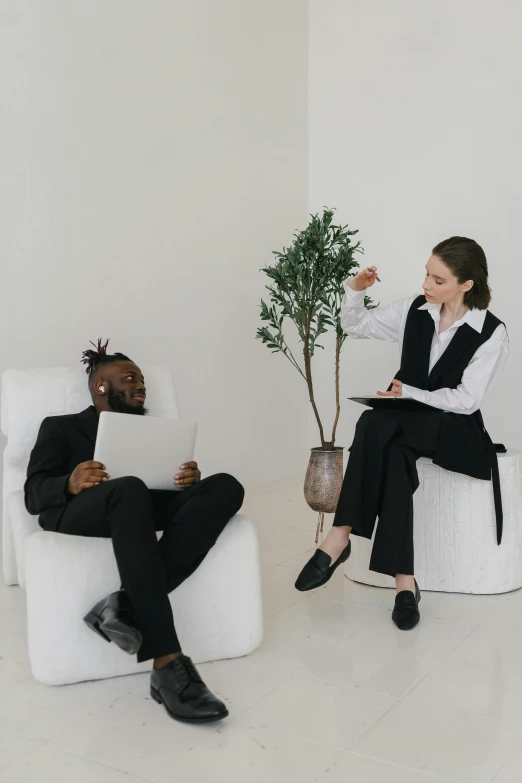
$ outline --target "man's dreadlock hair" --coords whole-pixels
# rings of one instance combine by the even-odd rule
[[[100,337],[96,346],[91,340],[90,343],[95,350],[89,349],[83,352],[81,362],[86,365],[86,372],[89,376],[89,386],[94,380],[94,376],[97,370],[102,366],[116,363],[120,361],[132,361],[129,357],[121,353],[107,354],[108,340],[103,345]]]

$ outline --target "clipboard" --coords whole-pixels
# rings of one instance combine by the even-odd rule
[[[347,399],[374,409],[387,410],[416,411],[428,410],[433,411],[439,409],[416,400],[405,398],[397,397],[363,396],[365,397],[350,397]]]

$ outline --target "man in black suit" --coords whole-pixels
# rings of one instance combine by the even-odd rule
[[[25,486],[25,502],[29,513],[38,514],[42,528],[67,534],[111,538],[123,589],[100,600],[84,619],[93,630],[128,653],[137,654],[139,661],[154,659],[151,677],[151,696],[164,705],[170,716],[182,721],[207,722],[224,718],[228,713],[225,705],[207,689],[190,659],[182,653],[176,632],[168,594],[196,570],[228,522],[242,506],[244,491],[238,480],[227,474],[219,474],[203,479],[195,461],[182,466],[172,480],[183,492],[149,491],[140,479],[131,476],[109,481],[108,467],[93,461],[99,414],[106,410],[145,416],[146,385],[140,368],[122,353],[107,354],[107,346],[98,341],[97,350],[84,352],[82,361],[87,365],[88,381],[93,405],[79,414],[48,417],[43,422],[30,458]],[[164,533],[158,542],[156,533],[159,529]]]

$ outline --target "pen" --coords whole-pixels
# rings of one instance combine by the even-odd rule
[[[376,280],[379,282],[381,282],[380,278],[377,276],[376,275]],[[369,267],[368,266],[367,270],[373,272],[373,270]]]

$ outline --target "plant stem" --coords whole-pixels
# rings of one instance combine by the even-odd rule
[[[336,414],[332,434],[332,449],[335,444],[336,435],[336,431],[340,415],[340,359],[341,341],[338,335],[336,338],[335,361],[335,380],[336,402]]]
[[[311,367],[311,361],[309,349],[310,337],[310,330],[306,320],[306,316],[303,310],[302,315],[305,332],[305,337],[303,349],[306,379],[309,393],[309,399],[313,409],[319,429],[322,448],[325,450],[329,450],[325,441],[323,428],[315,401]]]
[[[284,346],[284,350],[282,352],[289,360],[298,371],[302,377],[306,380],[305,374],[303,372],[301,368],[297,362],[286,342],[283,337],[282,342]]]

